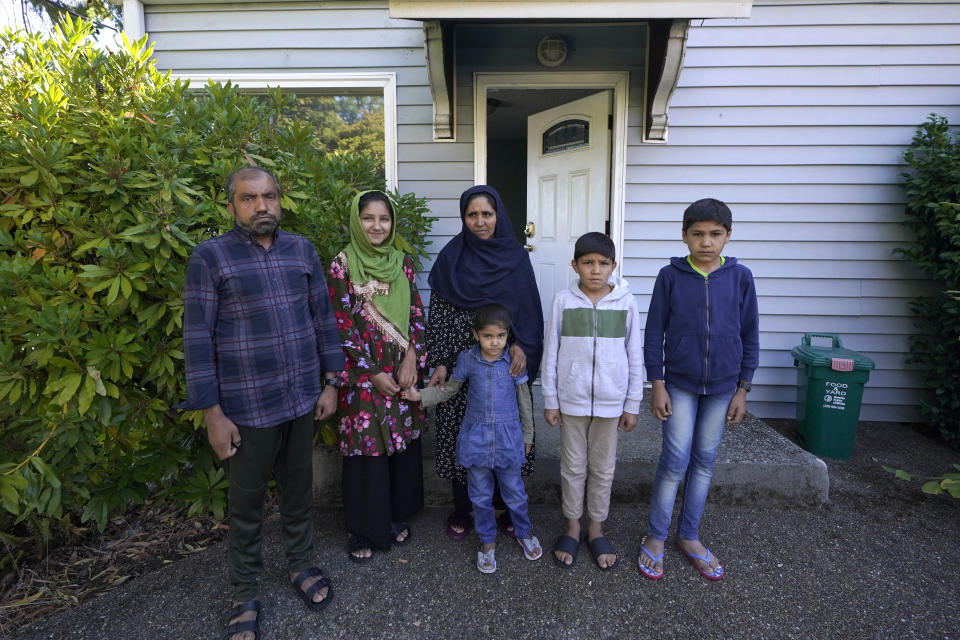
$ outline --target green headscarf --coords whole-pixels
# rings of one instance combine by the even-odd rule
[[[392,222],[389,236],[380,246],[372,246],[361,225],[359,206],[360,197],[372,191],[365,191],[357,194],[352,201],[349,222],[350,243],[344,249],[348,263],[348,269],[354,288],[363,287],[374,279],[389,286],[387,291],[381,289],[369,296],[377,310],[405,339],[409,340],[410,294],[410,286],[403,268],[405,255],[394,247],[397,222],[393,205],[390,206]]]

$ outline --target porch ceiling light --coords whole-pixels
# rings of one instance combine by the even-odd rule
[[[542,38],[537,46],[536,53],[538,62],[543,66],[548,67],[557,67],[564,63],[567,58],[568,52],[568,46],[566,40],[561,36],[557,34],[551,34]]]

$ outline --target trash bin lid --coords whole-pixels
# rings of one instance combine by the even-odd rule
[[[791,355],[796,361],[816,366],[821,366],[840,371],[863,370],[872,370],[875,366],[874,360],[856,351],[842,347],[842,340],[837,334],[827,333],[805,333],[802,340],[802,344],[795,347],[791,350]],[[832,345],[826,345],[820,346],[811,344],[811,337],[832,338]]]

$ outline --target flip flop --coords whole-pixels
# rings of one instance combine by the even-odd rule
[[[705,557],[685,551],[677,541],[676,546],[686,557],[698,572],[704,577],[710,580],[720,580],[724,577],[725,572],[722,566],[718,564],[717,567],[710,572],[708,572],[693,560],[696,559],[702,561],[706,567],[709,567],[712,555],[709,549],[706,550],[706,557]]]
[[[588,541],[588,545],[592,555],[599,568],[604,571],[610,570],[617,566],[619,562],[619,555],[609,539],[604,536],[601,536]],[[599,566],[599,558],[602,555],[616,555],[617,557],[613,564],[606,567]]]
[[[570,569],[576,562],[580,544],[579,540],[565,534],[559,536],[554,546],[552,556],[554,563],[564,569]],[[557,551],[569,554],[572,558],[571,564],[567,564],[558,559],[556,555]]]
[[[664,574],[663,569],[658,574],[652,567],[648,567],[641,562],[638,556],[637,566],[639,571],[646,577],[650,579],[657,580],[663,578]],[[663,552],[656,556],[653,555],[644,545],[648,537],[644,536],[641,541],[641,552],[651,559],[654,565],[663,558],[664,554]]]
[[[314,610],[319,610],[325,608],[333,598],[334,592],[329,577],[323,577],[323,573],[319,568],[314,566],[298,574],[291,582],[291,586],[301,598],[309,609]],[[327,593],[323,600],[317,602],[313,600],[314,595],[324,587],[328,587]],[[301,588],[304,582],[311,577],[320,577],[305,591]]]

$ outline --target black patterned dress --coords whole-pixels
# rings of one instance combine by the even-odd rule
[[[446,366],[448,375],[452,373],[459,353],[473,346],[476,342],[472,334],[473,310],[455,307],[435,293],[431,297],[428,323],[425,340],[428,354],[428,365],[431,369],[441,365]],[[462,485],[466,485],[466,470],[455,462],[456,442],[465,411],[468,384],[467,382],[453,398],[436,406],[436,470],[439,477],[455,481]],[[521,470],[523,477],[533,473],[535,461],[535,444],[528,454]]]

